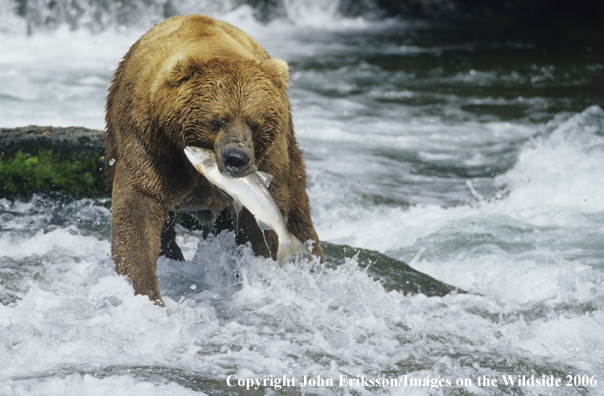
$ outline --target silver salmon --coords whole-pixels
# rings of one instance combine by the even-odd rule
[[[284,217],[269,191],[268,187],[273,177],[268,174],[260,171],[256,171],[244,177],[237,178],[231,177],[220,172],[217,166],[214,151],[190,146],[184,150],[187,157],[199,172],[203,175],[214,185],[223,190],[233,199],[237,214],[241,211],[242,206],[246,207],[254,217],[261,231],[272,230],[276,232],[279,242],[277,254],[277,260],[280,266],[293,256],[303,254],[308,255],[312,254],[306,246],[288,231]]]

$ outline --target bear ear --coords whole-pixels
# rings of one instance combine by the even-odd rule
[[[165,71],[165,75],[166,79],[169,83],[173,85],[177,85],[189,78],[194,74],[194,68],[189,59],[182,57],[178,56],[170,61]]]
[[[278,58],[271,58],[263,62],[263,65],[265,69],[269,74],[274,83],[280,88],[285,87],[290,80],[289,75],[289,67],[286,61],[282,59]]]

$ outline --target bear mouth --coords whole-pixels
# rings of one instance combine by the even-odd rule
[[[232,177],[238,177],[249,167],[250,163],[250,157],[245,151],[234,148],[230,148],[225,150],[222,156],[222,161],[225,168]]]

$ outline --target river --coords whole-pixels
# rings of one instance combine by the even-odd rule
[[[205,8],[185,2],[187,12],[204,12],[232,23],[255,37],[273,55],[284,59],[290,64],[290,96],[296,133],[306,159],[313,220],[321,240],[378,251],[470,293],[433,297],[389,291],[360,268],[354,256],[338,267],[316,272],[292,264],[278,269],[275,262],[254,257],[249,248],[236,246],[230,232],[203,240],[200,232],[179,228],[178,240],[187,262],[159,259],[158,272],[166,309],[152,305],[146,297],[134,296],[129,282],[115,274],[109,254],[109,201],[40,197],[0,201],[0,395],[230,395],[234,394],[379,395],[604,395],[604,115],[604,50],[581,40],[557,41],[538,36],[401,19],[344,18],[326,1],[286,2],[288,14],[267,24],[258,22],[251,7],[208,1]],[[0,9],[0,127],[33,125],[104,127],[104,102],[112,74],[127,49],[162,16],[152,8],[132,25],[101,16],[94,27],[84,14],[49,28],[33,16],[26,22],[6,0]]]

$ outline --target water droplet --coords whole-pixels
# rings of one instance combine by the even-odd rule
[[[116,161],[115,158],[113,158],[109,161],[109,165],[112,166],[114,165]]]

